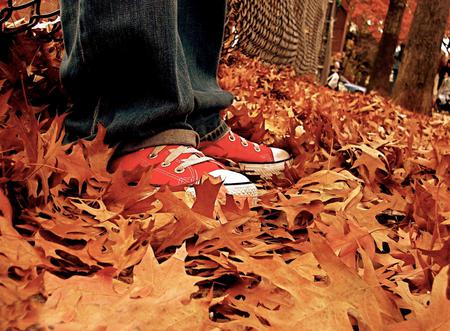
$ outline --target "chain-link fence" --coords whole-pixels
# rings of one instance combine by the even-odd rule
[[[61,28],[59,20],[59,6],[57,0],[4,0],[0,0],[0,34],[9,35],[24,32],[30,33],[34,28],[41,33],[35,33],[44,39],[53,39],[58,38],[57,33]]]
[[[248,55],[257,56],[268,62],[276,64],[288,64],[294,67],[299,73],[308,74],[317,74],[318,69],[321,64],[319,60],[326,43],[326,33],[325,28],[328,8],[330,4],[330,0],[228,0],[229,11],[225,42],[225,48],[236,47]]]
[[[224,52],[238,49],[250,56],[257,56],[270,63],[292,65],[299,73],[312,74],[317,74],[319,67],[323,64],[324,46],[328,32],[327,13],[331,0],[228,0],[228,18],[224,46]],[[58,5],[58,0],[0,0],[0,34],[10,34],[27,31],[29,33],[50,39],[55,38],[60,28]]]

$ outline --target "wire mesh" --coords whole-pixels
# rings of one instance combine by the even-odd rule
[[[38,25],[43,26],[39,29],[45,32],[37,35],[42,36],[49,39],[56,38],[56,33],[62,28],[58,19],[59,13],[59,6],[57,0],[31,0],[25,1],[15,0],[0,0],[0,34],[7,35],[16,34],[22,32],[31,32],[33,28],[37,27]],[[45,24],[44,22],[49,22],[49,24]]]
[[[270,63],[279,64],[288,64],[295,68],[298,73],[307,74],[317,74],[318,68],[321,63],[321,59],[325,42],[327,13],[331,0],[228,0],[228,21],[224,46],[225,50],[237,48],[249,56],[256,56]]]

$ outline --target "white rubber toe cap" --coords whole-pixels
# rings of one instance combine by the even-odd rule
[[[228,194],[235,195],[255,197],[258,195],[256,185],[251,182],[247,177],[239,173],[232,171],[223,169],[219,169],[208,173],[214,177],[219,177],[221,178],[226,189]]]
[[[270,147],[271,150],[274,158],[274,162],[278,162],[285,161],[289,160],[291,158],[290,154],[286,151],[282,149],[273,147]]]
[[[214,177],[221,177],[222,180],[225,185],[240,184],[248,184],[252,182],[245,176],[239,173],[232,171],[223,169],[219,169],[208,173]]]
[[[284,170],[286,166],[290,166],[292,163],[292,159],[289,153],[282,149],[270,147],[273,154],[274,161],[269,163],[248,163],[240,162],[239,167],[244,174],[251,175],[255,175],[260,177],[263,179],[270,179],[273,175],[277,175],[281,174]]]

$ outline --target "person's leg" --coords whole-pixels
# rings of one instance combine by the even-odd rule
[[[61,67],[62,83],[74,100],[74,107],[66,121],[66,126],[68,141],[93,136],[99,122],[107,128],[106,142],[113,145],[122,144],[139,147],[146,139],[168,129],[183,129],[191,131],[181,131],[180,140],[189,140],[195,145],[195,134],[186,122],[187,115],[194,109],[194,98],[182,46],[178,33],[177,0],[112,0],[106,1],[84,0],[61,0],[61,8],[66,56]],[[172,143],[180,143],[175,137],[180,131],[175,131]]]
[[[188,116],[188,121],[199,134],[202,141],[199,147],[205,155],[218,159],[231,165],[237,165],[236,170],[269,178],[274,174],[280,173],[290,161],[290,156],[286,151],[249,142],[231,132],[229,127],[220,119],[219,112],[232,104],[233,96],[219,87],[217,79],[217,73],[222,44],[226,11],[226,0],[178,0],[179,5],[178,10],[179,23],[178,28],[187,64],[194,95],[195,105],[194,111]]]
[[[220,119],[219,112],[232,104],[233,100],[233,95],[221,89],[218,84],[217,73],[223,38],[226,9],[226,0],[178,0],[178,28],[187,64],[195,102],[195,108],[188,118],[188,122],[200,136],[201,139],[213,140],[224,135],[228,129],[224,122]]]
[[[66,121],[67,141],[95,135],[96,124],[100,123],[106,127],[106,143],[119,146],[120,151],[110,163],[111,169],[131,171],[139,166],[152,167],[152,175],[149,185],[189,186],[197,184],[205,174],[221,178],[228,193],[234,195],[257,196],[257,187],[243,175],[223,169],[222,165],[193,148],[184,145],[197,146],[198,135],[187,122],[187,116],[194,108],[194,95],[178,30],[178,15],[177,0],[61,0],[62,17],[66,56],[61,67],[61,76],[63,84],[74,100],[74,108]]]

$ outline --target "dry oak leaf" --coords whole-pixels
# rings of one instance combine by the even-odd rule
[[[50,266],[47,262],[39,252],[39,251],[26,241],[14,228],[12,222],[12,209],[9,201],[1,189],[0,190],[0,253],[1,251],[0,257],[5,259],[8,263],[0,263],[0,276],[8,277],[8,270],[10,267],[17,268],[24,270],[38,266]]]
[[[445,331],[450,330],[450,301],[447,297],[448,284],[449,280],[449,266],[447,266],[441,270],[439,274],[435,277],[431,294],[430,303],[428,307],[415,300],[414,296],[407,290],[401,292],[407,294],[407,297],[403,297],[404,301],[410,304],[408,308],[412,310],[412,318],[407,321],[391,325],[385,331]]]
[[[89,165],[88,161],[83,153],[82,145],[79,143],[69,147],[62,147],[58,149],[56,153],[57,167],[64,171],[63,178],[64,182],[69,184],[73,178],[78,184],[78,192],[81,193],[83,184],[96,175]]]
[[[326,209],[337,211],[338,210],[343,210],[354,204],[354,199],[358,200],[358,196],[361,190],[362,180],[356,177],[346,170],[335,169],[337,170],[321,170],[301,179],[296,185],[298,188],[315,193],[319,197],[317,198],[326,204]],[[327,203],[329,200],[333,200],[334,203]],[[334,202],[337,198],[340,202]]]
[[[250,253],[243,243],[252,244],[256,245],[258,242],[257,237],[261,234],[259,221],[254,221],[257,225],[257,227],[244,226],[248,223],[252,222],[252,213],[247,216],[244,216],[239,219],[233,220],[209,230],[201,233],[194,247],[190,253],[200,254],[199,253],[205,254],[212,253],[218,250],[226,248],[225,249],[238,257],[243,256],[248,256]],[[242,226],[245,230],[237,230]]]
[[[56,156],[61,148],[63,138],[62,129],[64,117],[57,117],[53,119],[48,130],[41,134],[40,132],[45,121],[40,123],[35,119],[31,109],[27,109],[19,119],[16,115],[12,116],[10,121],[13,127],[7,129],[10,130],[10,137],[16,135],[20,140],[23,145],[23,150],[13,156],[13,162],[25,164],[27,175],[23,180],[25,180],[29,190],[29,195],[36,198],[41,196],[47,201],[50,195],[51,183],[51,177],[56,172],[60,172],[61,169],[56,168]]]
[[[326,237],[333,250],[339,252],[338,255],[345,264],[350,268],[354,270],[356,269],[357,258],[356,253],[360,246],[373,260],[375,253],[375,244],[373,239],[367,230],[353,221],[347,221],[343,229],[339,229],[330,226],[326,235]]]
[[[381,298],[379,294],[380,286],[372,271],[365,276],[371,281],[363,279],[350,269],[335,255],[331,249],[321,237],[310,232],[313,253],[322,268],[328,275],[325,282],[314,282],[307,279],[294,268],[275,255],[273,259],[253,259],[249,257],[241,257],[244,263],[232,262],[244,274],[253,273],[261,276],[265,289],[260,293],[258,288],[244,288],[238,293],[233,292],[227,299],[231,302],[233,307],[239,310],[248,312],[250,316],[246,318],[236,315],[228,316],[234,325],[252,325],[259,324],[259,329],[288,330],[336,330],[349,331],[353,330],[350,316],[357,320],[359,327],[365,330],[382,330],[385,324],[401,321],[400,313],[393,304]],[[268,281],[271,285],[271,290],[267,290]],[[369,259],[365,259],[366,263],[370,263]]]
[[[358,155],[356,161],[353,163],[352,168],[356,168],[361,166],[365,167],[366,171],[365,176],[369,181],[369,183],[374,183],[376,178],[376,170],[379,169],[388,172],[386,165],[388,162],[385,155],[379,151],[369,146],[362,144],[357,145],[349,145],[344,147],[339,151],[354,150],[359,150],[362,155]]]
[[[321,212],[323,211],[324,207],[323,203],[320,200],[319,194],[307,194],[310,192],[300,195],[286,196],[279,192],[278,191],[277,197],[277,201],[275,202],[272,200],[260,205],[268,209],[283,211],[284,212],[287,229],[291,231],[298,229],[300,227],[297,221],[298,216],[303,212],[310,214],[314,218]]]
[[[42,278],[38,274],[38,268],[46,267],[50,267],[49,263],[42,257],[38,250],[31,245],[13,228],[12,221],[12,208],[7,198],[0,188],[0,299],[0,329],[5,330],[12,325],[24,329],[33,324],[28,322],[29,318],[33,315],[33,297],[39,294],[42,289]]]
[[[405,200],[398,194],[394,191],[395,195],[382,195],[382,199],[379,198],[375,200],[352,206],[346,210],[346,216],[368,231],[375,241],[377,247],[382,251],[384,242],[394,246],[395,242],[391,238],[392,229],[379,223],[376,217],[386,211],[392,210],[395,211],[404,212],[407,207]]]
[[[123,270],[136,264],[140,261],[146,253],[148,242],[151,236],[150,232],[152,228],[150,225],[145,228],[145,224],[137,220],[125,219],[119,216],[119,219],[115,220],[115,224],[103,224],[111,228],[106,235],[100,236],[94,240],[89,241],[86,247],[89,256],[100,263],[106,263],[114,267],[119,273]]]
[[[433,259],[434,262],[441,267],[446,267],[444,266],[450,265],[450,237],[446,239],[445,239],[443,243],[441,248],[432,250],[427,250],[419,248],[422,252],[424,255],[428,256]]]
[[[78,210],[83,211],[93,216],[94,219],[100,222],[104,222],[114,218],[119,214],[116,212],[110,211],[102,200],[92,199],[69,198],[71,203],[75,206]]]
[[[192,206],[192,210],[195,212],[210,218],[214,218],[214,214],[215,204],[217,197],[222,186],[222,182],[220,178],[215,178],[211,176],[202,179],[203,181],[201,185],[196,185],[195,187],[196,197],[194,205]]]
[[[134,278],[133,283],[129,285],[118,281],[113,278],[115,270],[111,268],[104,269],[92,277],[85,277],[75,276],[65,281],[49,273],[45,274],[45,283],[49,296],[39,316],[40,325],[59,330],[152,330],[202,330],[211,325],[208,309],[209,305],[208,300],[197,300],[191,299],[191,295],[199,290],[194,284],[203,278],[186,275],[184,261],[187,254],[184,245],[168,260],[162,264],[158,263],[150,247],[140,264],[134,268]]]
[[[219,217],[227,220],[232,221],[236,219],[251,214],[250,207],[250,203],[248,199],[245,199],[245,201],[239,201],[239,199],[231,195],[227,194],[225,204],[223,204],[219,210]],[[449,217],[450,219],[450,214]]]
[[[187,239],[192,237],[196,234],[200,233],[208,229],[211,229],[219,226],[218,222],[214,220],[195,212],[190,208],[172,192],[167,189],[165,190],[160,190],[153,196],[162,203],[161,213],[169,213],[173,214],[176,221],[173,225],[173,232],[169,235],[166,238],[157,249],[157,253],[162,251],[167,247],[180,245]]]

